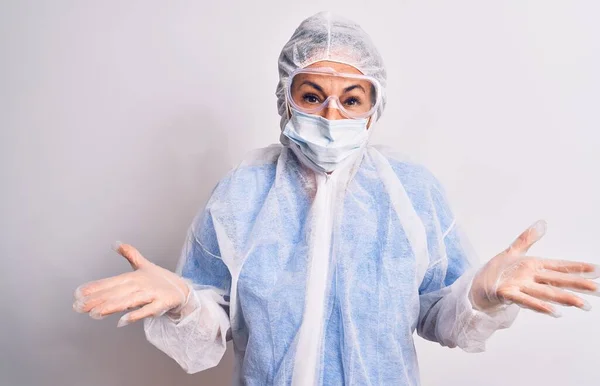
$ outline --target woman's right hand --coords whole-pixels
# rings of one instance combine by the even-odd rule
[[[147,317],[159,316],[170,311],[175,314],[185,306],[190,294],[190,288],[184,279],[172,272],[156,265],[147,260],[132,246],[125,244],[117,244],[116,251],[128,260],[134,271],[116,276],[84,284],[75,291],[75,301],[73,305],[74,310],[81,313],[88,313],[93,319],[101,319],[106,316],[115,313],[141,307],[123,316],[118,323],[119,327],[126,325]]]

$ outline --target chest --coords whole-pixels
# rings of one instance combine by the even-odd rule
[[[373,309],[372,305],[387,301],[390,308],[402,306],[412,303],[418,292],[416,260],[401,222],[385,190],[375,183],[349,185],[342,192],[323,198],[323,203],[314,203],[320,197],[282,197],[274,194],[266,199],[265,206],[271,212],[256,217],[252,237],[244,251],[244,264],[240,272],[238,287],[242,303],[244,297],[257,306],[277,308],[277,314],[288,314],[295,319],[301,319],[298,305],[303,304],[309,291],[323,291],[325,302],[337,298],[345,302],[356,311],[362,307],[366,313]],[[322,284],[315,284],[314,275],[322,275]]]

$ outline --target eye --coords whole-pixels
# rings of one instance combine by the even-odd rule
[[[316,104],[321,103],[320,99],[314,94],[306,93],[308,94],[304,94],[302,98],[303,101],[309,104]]]
[[[356,97],[349,97],[344,101],[344,105],[346,106],[355,107],[359,106],[362,104],[360,99]]]

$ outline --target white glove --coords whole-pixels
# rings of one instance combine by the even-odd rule
[[[474,277],[470,293],[470,298],[474,308],[486,312],[493,311],[503,304],[515,303],[522,307],[556,317],[561,316],[560,311],[552,303],[568,306],[575,306],[587,311],[591,309],[590,304],[580,297],[562,288],[577,292],[590,294],[598,296],[598,284],[590,279],[600,278],[600,267],[596,265],[587,263],[545,259],[525,256],[530,247],[544,235],[546,230],[546,222],[538,221],[518,237],[508,249],[491,259]]]
[[[186,314],[192,311],[187,308],[197,306],[189,304],[188,300],[192,292],[184,279],[172,272],[156,265],[147,260],[132,246],[118,243],[115,250],[128,260],[134,271],[116,276],[88,283],[81,286],[74,292],[76,300],[73,306],[74,310],[81,313],[88,313],[93,319],[100,319],[111,314],[139,307],[140,308],[126,314],[118,321],[118,328],[147,317],[160,316],[169,311],[169,315],[175,318],[179,318],[184,310]]]

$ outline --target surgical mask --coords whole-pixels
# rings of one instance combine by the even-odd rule
[[[360,119],[348,119],[330,120],[320,116],[304,113],[291,108],[292,114],[284,129],[283,134],[298,146],[302,153],[319,171],[332,172],[344,161],[360,153],[361,148],[366,144],[369,136],[367,128],[368,118]]]

